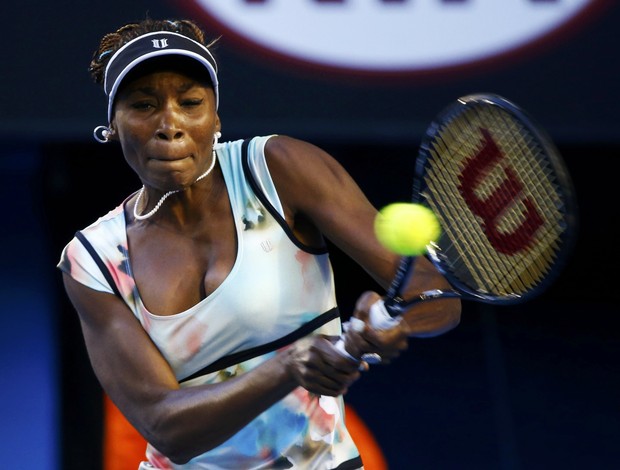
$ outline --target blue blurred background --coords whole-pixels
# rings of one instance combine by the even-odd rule
[[[348,169],[377,206],[408,197],[412,162],[425,126],[439,109],[461,94],[488,90],[508,97],[530,111],[555,139],[571,170],[580,204],[581,232],[575,252],[558,282],[542,297],[525,306],[502,308],[465,304],[462,325],[440,338],[413,341],[407,354],[390,367],[376,367],[350,391],[347,399],[373,431],[392,469],[460,469],[620,469],[620,339],[616,290],[617,167],[620,160],[620,59],[618,55],[620,8],[616,2],[594,1],[588,15],[564,28],[562,34],[499,58],[440,75],[424,74],[349,74],[310,66],[250,47],[228,29],[219,26],[188,1],[94,1],[88,2],[27,0],[2,6],[4,34],[0,46],[3,62],[0,77],[0,189],[7,214],[1,229],[3,247],[0,346],[2,369],[0,389],[0,469],[98,469],[101,461],[101,392],[88,363],[75,313],[67,302],[55,266],[62,248],[75,232],[115,206],[140,184],[124,163],[118,148],[94,143],[91,129],[105,121],[105,100],[101,91],[90,82],[86,68],[101,36],[127,22],[146,17],[192,17],[203,23],[211,38],[223,34],[216,52],[220,68],[223,135],[228,140],[269,133],[290,134],[324,147]],[[332,254],[341,309],[347,313],[360,292],[376,286],[335,248]],[[474,5],[476,1],[436,1],[446,5]],[[398,47],[422,47],[404,42]]]

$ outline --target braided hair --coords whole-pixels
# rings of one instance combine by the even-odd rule
[[[204,45],[208,48],[213,46],[217,39],[207,44],[205,42],[205,34],[197,24],[190,20],[162,20],[146,19],[137,23],[130,23],[123,26],[116,31],[105,35],[101,40],[98,48],[94,53],[88,70],[93,80],[98,84],[103,85],[106,67],[109,61],[116,51],[128,42],[142,35],[153,32],[160,31],[166,31],[179,33]]]

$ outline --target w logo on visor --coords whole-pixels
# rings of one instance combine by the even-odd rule
[[[161,39],[152,39],[152,43],[154,48],[160,49],[168,47],[168,40],[165,38]]]

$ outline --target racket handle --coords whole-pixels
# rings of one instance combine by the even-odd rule
[[[335,347],[343,356],[355,362],[359,362],[361,360],[353,356],[347,351],[345,347],[345,343],[343,337],[340,337],[337,342],[336,341]]]
[[[372,327],[380,330],[393,328],[399,323],[400,319],[397,317],[393,317],[388,311],[385,304],[384,300],[380,299],[372,305],[369,311],[369,321]]]
[[[388,329],[396,326],[400,320],[398,317],[392,317],[387,311],[384,300],[380,299],[372,305],[369,311],[369,322],[372,327],[376,329]],[[361,360],[354,357],[346,350],[344,338],[340,337],[335,345],[336,349],[345,357],[353,361],[358,362]],[[353,316],[349,321],[348,328],[351,328],[357,331],[363,331],[365,325],[363,321]],[[362,360],[371,363],[377,363],[381,360],[374,360],[374,354],[364,354],[361,359]]]
[[[350,328],[354,331],[359,332],[363,331],[365,327],[364,321],[356,317],[351,317],[349,321],[343,324],[345,331]],[[343,356],[359,363],[360,359],[353,356],[346,350],[345,345],[345,341],[342,335],[338,340],[335,345],[336,348]]]
[[[378,330],[386,330],[395,327],[399,322],[401,318],[391,316],[385,307],[385,303],[382,298],[370,306],[370,310],[368,313],[368,319],[371,326]],[[354,361],[358,362],[361,360],[349,354],[349,353],[345,347],[344,342],[344,338],[341,336],[335,344],[336,349],[345,357]],[[365,326],[363,321],[355,317],[350,318],[348,327],[358,331],[363,331]],[[373,355],[364,354],[361,359],[370,363],[375,363],[371,359]]]

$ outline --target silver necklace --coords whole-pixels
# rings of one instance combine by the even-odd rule
[[[184,189],[173,190],[169,191],[163,195],[153,209],[147,213],[142,215],[138,214],[137,209],[140,204],[143,194],[145,190],[145,186],[143,185],[138,194],[136,201],[134,205],[133,212],[134,218],[138,220],[145,220],[149,218],[155,214],[160,208],[164,201],[171,195],[184,190]],[[212,156],[212,161],[210,167],[201,175],[195,180],[194,184],[207,176],[213,169],[215,165],[216,159],[216,153],[213,149]]]

